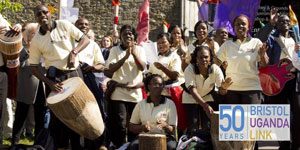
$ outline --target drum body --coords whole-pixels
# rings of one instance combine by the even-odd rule
[[[4,63],[5,64],[7,68],[8,82],[8,98],[14,99],[16,98],[17,88],[17,78],[20,61],[19,63],[19,55],[23,47],[22,44],[22,34],[19,34],[15,36],[9,37],[5,36],[5,34],[0,34],[0,50],[2,54]]]
[[[51,92],[47,99],[47,103],[49,107],[58,118],[66,125],[80,135],[92,140],[97,138],[102,135],[104,129],[104,125],[97,101],[91,92],[82,80],[81,78],[77,77],[73,77],[63,82],[63,92],[58,93],[54,92]]]
[[[139,150],[167,150],[167,147],[166,136],[162,134],[139,134]]]
[[[215,111],[212,116],[211,121],[211,128],[210,133],[211,131],[211,137],[214,150],[254,150],[255,145],[255,141],[219,141],[219,112],[217,111]]]

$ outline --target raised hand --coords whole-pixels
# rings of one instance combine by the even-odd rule
[[[260,56],[264,56],[269,47],[268,47],[266,43],[262,43],[264,44],[260,47],[258,54],[259,53]]]
[[[274,26],[275,26],[275,25],[278,20],[279,13],[278,12],[278,8],[274,7],[271,7],[270,14],[270,24]]]
[[[228,89],[229,86],[233,83],[231,77],[228,77],[225,79],[226,80],[221,83],[221,88],[224,89]]]

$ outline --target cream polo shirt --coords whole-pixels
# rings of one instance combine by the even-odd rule
[[[6,26],[6,29],[9,30],[9,27],[10,25],[6,19],[5,20],[1,14],[0,15],[0,26]],[[3,66],[4,65],[3,56],[2,58],[2,53],[0,53],[0,66]]]
[[[160,120],[162,120],[166,122],[170,125],[178,126],[177,125],[177,120],[178,122],[177,113],[176,107],[173,101],[167,98],[165,98],[165,102],[156,106],[151,102],[146,102],[149,100],[144,100],[138,103],[135,107],[132,113],[132,115],[130,119],[130,123],[137,124],[142,124],[142,125],[147,124],[148,121],[151,125],[157,125],[157,121]]]
[[[130,85],[135,85],[142,82],[143,78],[142,71],[139,70],[132,55],[131,54],[128,58],[120,68],[113,74],[112,79],[120,83],[126,84],[127,83]],[[142,93],[141,88],[128,90],[128,89],[117,87],[113,93],[111,97],[112,100],[118,100],[130,102],[138,102],[142,100]],[[126,50],[122,50],[119,46],[114,46],[110,51],[110,53],[108,58],[106,62],[106,67],[109,67],[110,64],[115,63],[116,63],[122,59],[126,54]],[[139,46],[136,46],[137,53],[137,57],[142,61],[146,60],[145,52],[143,48]]]
[[[73,49],[75,44],[75,40],[79,41],[82,37],[84,34],[77,28],[74,25],[67,21],[63,20],[57,20],[56,23],[56,28],[54,28],[51,32],[47,32],[45,35],[41,35],[40,31],[39,33],[34,36],[31,42],[29,58],[29,63],[33,65],[35,65],[39,64],[41,56],[42,58],[43,56],[45,63],[45,67],[48,68],[51,66],[53,66],[61,70],[75,70],[79,65],[78,57],[76,57],[75,62],[75,68],[71,69],[67,68],[68,57],[70,53]]]
[[[295,40],[294,42],[293,38],[289,37],[287,38],[283,36],[280,35],[279,38],[285,46],[286,49],[281,51],[280,59],[287,58],[291,60],[292,60],[293,53],[295,48]]]
[[[190,63],[191,59],[191,55],[194,51],[196,47],[195,47],[193,43],[192,43],[188,45],[188,49],[186,61],[188,63]],[[218,52],[220,48],[218,43],[214,41],[214,51],[216,55],[217,53]],[[208,46],[209,47],[207,43],[205,41],[204,43],[203,41],[202,46]]]
[[[184,79],[183,72],[181,66],[181,60],[179,55],[175,52],[169,51],[168,54],[164,55],[159,55],[158,57],[158,61],[156,61],[160,63],[168,69],[172,71],[175,71],[179,73],[179,75],[178,82],[172,84],[172,86],[178,86],[183,83],[184,83]],[[156,68],[154,64],[150,64],[149,71],[150,73],[154,74],[158,74],[162,76],[164,80],[165,81],[169,80],[169,78],[164,72],[159,69]]]
[[[213,97],[209,93],[213,90],[214,90],[215,85],[217,87],[220,87],[222,82],[224,79],[223,73],[222,72],[220,68],[215,64],[212,65],[210,69],[210,72],[208,78],[205,79],[201,74],[195,74],[193,65],[191,64],[185,69],[184,73],[185,81],[185,85],[187,88],[191,86],[194,86],[197,90],[198,94],[202,97],[204,101],[213,101]],[[187,104],[198,104],[198,103],[192,96],[192,95],[184,91],[183,96],[182,103]]]
[[[105,62],[100,48],[98,44],[92,40],[91,39],[89,45],[78,54],[79,58],[79,61],[84,62],[91,66],[98,64],[105,64]]]
[[[257,66],[260,59],[258,53],[259,49],[262,45],[262,43],[259,39],[255,38],[249,38],[244,42],[242,43],[238,40],[234,42],[231,40],[226,41],[220,48],[220,50],[217,55],[218,57],[222,62],[227,61],[228,65],[226,71],[226,77],[231,77],[233,84],[227,89],[229,90],[238,91],[261,90],[260,81],[258,75],[258,68]]]

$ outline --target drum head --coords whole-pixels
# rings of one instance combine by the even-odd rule
[[[47,103],[50,104],[55,104],[64,100],[72,94],[74,93],[77,88],[79,88],[82,83],[83,82],[81,78],[77,77],[73,77],[68,79],[63,82],[63,91],[58,93],[52,91],[48,97],[47,98]]]
[[[0,34],[0,41],[4,43],[16,43],[18,41],[22,40],[22,34],[20,33],[17,35],[10,37],[5,36],[6,33],[2,34]]]

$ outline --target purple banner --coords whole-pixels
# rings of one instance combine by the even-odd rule
[[[254,20],[256,16],[257,12],[257,11],[260,5],[260,0],[221,0],[218,6],[217,5],[216,13],[214,21],[214,28],[216,29],[222,27],[223,27],[227,28],[230,33],[234,35],[235,35],[231,23],[233,22],[234,18],[241,14],[247,15],[250,19],[250,27],[251,27],[249,31],[251,31],[251,29],[253,26]]]

